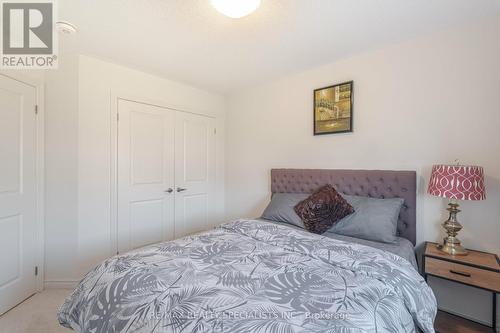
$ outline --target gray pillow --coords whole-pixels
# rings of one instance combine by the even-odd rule
[[[397,241],[396,235],[397,231],[397,223],[399,215],[404,199],[399,198],[379,199],[366,197],[343,195],[346,200],[354,209],[354,213],[342,219],[329,229],[328,232],[332,232],[337,234],[386,243],[393,243]]]
[[[294,210],[294,207],[301,201],[307,198],[311,194],[297,193],[276,193],[272,195],[271,201],[262,214],[261,218],[278,222],[286,223],[294,225],[304,229],[304,224],[301,219]]]

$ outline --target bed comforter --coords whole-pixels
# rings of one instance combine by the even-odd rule
[[[220,226],[213,230],[184,238],[147,247],[108,259],[86,275],[77,288],[65,301],[59,312],[59,320],[61,324],[78,332],[336,332],[415,332],[418,325],[423,332],[434,332],[433,323],[437,311],[435,298],[430,288],[408,261],[390,253],[362,245],[332,239],[287,227],[256,220],[238,220]]]

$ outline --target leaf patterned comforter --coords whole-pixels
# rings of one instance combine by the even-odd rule
[[[395,255],[366,246],[332,239],[287,227],[256,220],[238,220],[220,226],[213,230],[184,238],[147,247],[108,259],[86,275],[77,288],[65,301],[59,312],[59,320],[61,324],[78,332],[340,332],[416,332],[416,325],[424,332],[434,332],[433,323],[436,312],[436,300],[430,288],[409,262]]]

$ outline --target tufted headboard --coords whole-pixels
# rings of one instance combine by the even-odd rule
[[[405,202],[399,217],[397,230],[398,236],[408,239],[415,245],[416,241],[416,171],[365,170],[336,170],[304,169],[273,169],[271,172],[271,189],[272,193],[311,193],[320,186],[327,184],[331,184],[340,192],[344,194],[351,195],[365,196],[377,198],[389,198],[396,197],[403,198]]]

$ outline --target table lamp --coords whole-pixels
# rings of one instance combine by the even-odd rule
[[[458,232],[462,229],[462,225],[457,221],[457,213],[460,212],[457,200],[484,200],[486,197],[484,182],[484,175],[483,168],[478,166],[450,165],[434,165],[432,169],[428,190],[429,194],[450,199],[449,208],[446,209],[449,211],[449,219],[442,224],[448,235],[444,238],[443,244],[437,247],[442,251],[451,255],[467,255],[467,250],[461,244],[457,236]]]

